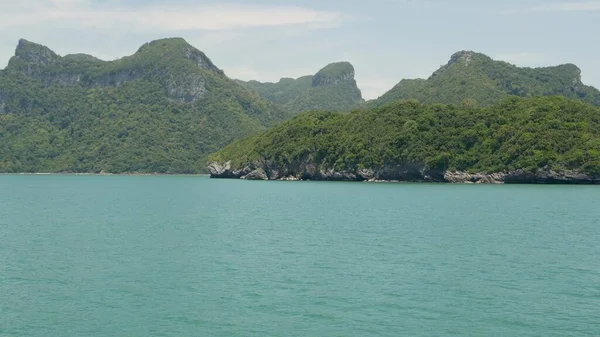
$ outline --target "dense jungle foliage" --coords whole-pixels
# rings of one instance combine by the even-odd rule
[[[406,162],[420,163],[432,168],[488,173],[524,169],[530,171],[545,167],[556,169],[572,169],[595,174],[600,173],[600,108],[563,97],[541,97],[526,99],[511,97],[493,106],[484,108],[467,105],[422,104],[414,100],[398,101],[381,107],[368,110],[356,110],[349,114],[342,114],[327,112],[312,112],[304,113],[287,122],[268,131],[234,143],[209,158],[218,162],[231,161],[235,168],[257,161],[274,162],[281,166],[301,162],[311,162],[341,171],[351,171],[356,168],[373,168],[385,165]]]
[[[464,51],[454,54],[448,64],[436,71],[429,79],[403,80],[388,92],[376,100],[368,102],[370,107],[381,106],[399,99],[416,99],[423,103],[466,104],[482,106],[489,106],[509,96],[529,97],[558,95],[579,100],[596,105],[600,105],[600,91],[581,82],[581,70],[572,64],[568,64],[543,68],[521,68],[502,61],[496,61],[485,55],[477,53]]]
[[[354,67],[349,62],[340,62],[327,65],[313,76],[304,76],[297,79],[285,78],[276,83],[263,83],[256,81],[238,82],[257,92],[264,98],[276,104],[286,111],[291,114],[314,110],[347,111],[360,105],[363,101],[361,92],[356,83]]]
[[[189,45],[182,39],[165,39],[143,45],[133,56],[110,62],[102,61],[87,55],[70,55],[60,57],[46,47],[22,40],[7,68],[0,72],[0,172],[85,172],[196,173],[205,171],[206,156],[239,138],[251,135],[290,117],[254,92],[230,80],[202,53]]]

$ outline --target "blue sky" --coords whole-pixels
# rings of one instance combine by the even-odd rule
[[[522,66],[545,66],[572,62],[582,69],[584,83],[600,87],[600,42],[600,0],[510,0],[498,1],[476,0],[349,0],[231,1],[173,0],[169,1],[113,0],[19,0],[0,3],[0,67],[5,67],[20,37],[46,45],[62,55],[77,52],[85,52],[107,60],[131,54],[146,41],[179,35],[204,52],[231,77],[247,80],[276,81],[282,77],[295,77],[314,73],[328,63],[344,60],[352,62],[356,69],[358,83],[366,98],[376,98],[404,78],[427,77],[458,50],[472,50]]]

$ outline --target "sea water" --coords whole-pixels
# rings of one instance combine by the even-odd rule
[[[395,184],[312,182],[262,182],[171,176],[0,176],[0,336],[449,336],[600,336],[600,186],[582,186]]]

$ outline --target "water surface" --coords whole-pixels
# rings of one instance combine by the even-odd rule
[[[479,186],[430,184],[384,184],[317,182],[256,182],[236,180],[213,180],[203,177],[34,176],[0,176],[0,336],[431,336],[596,336],[600,334],[600,192],[599,186]]]

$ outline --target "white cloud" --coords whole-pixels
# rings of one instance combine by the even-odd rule
[[[600,11],[600,1],[594,0],[589,1],[568,1],[548,3],[541,5],[533,6],[528,8],[516,9],[503,12],[509,14],[528,12],[587,12]]]
[[[154,30],[169,31],[213,31],[260,27],[269,27],[287,25],[311,25],[319,28],[340,25],[347,17],[343,13],[337,12],[319,11],[308,8],[291,6],[223,5],[158,5],[135,7],[127,7],[116,4],[100,6],[94,5],[89,0],[22,0],[16,4],[11,1],[1,1],[0,6],[0,28],[40,25],[51,23],[63,24],[107,29],[117,26],[126,26],[137,31],[150,31]]]
[[[533,11],[547,11],[562,12],[585,11],[600,11],[600,1],[580,1],[578,2],[572,1],[570,2],[554,3],[543,5],[537,6],[532,8]]]

